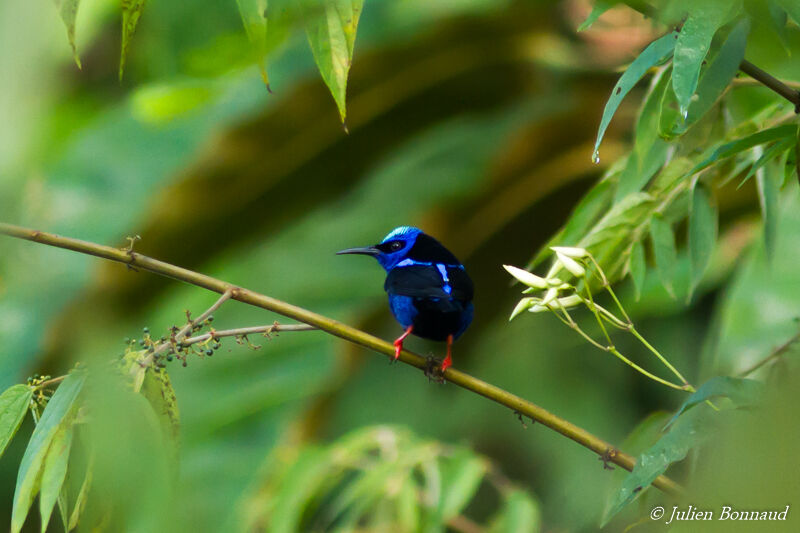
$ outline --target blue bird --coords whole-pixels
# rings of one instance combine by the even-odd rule
[[[387,272],[384,288],[388,295],[390,310],[398,322],[405,328],[405,332],[395,341],[395,360],[399,357],[405,338],[410,334],[436,341],[447,341],[447,354],[441,365],[442,372],[452,365],[452,344],[470,325],[473,315],[473,284],[464,267],[454,255],[435,239],[414,227],[403,226],[393,229],[378,245],[342,250],[336,254],[360,254],[373,256]]]

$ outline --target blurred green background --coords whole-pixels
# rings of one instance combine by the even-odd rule
[[[319,76],[302,32],[291,32],[267,57],[273,95],[263,86],[234,2],[148,2],[131,46],[124,79],[118,82],[119,12],[115,3],[84,1],[77,19],[77,44],[84,68],[75,68],[61,21],[51,3],[13,0],[0,6],[0,220],[119,247],[138,233],[137,251],[297,304],[391,340],[400,332],[386,306],[381,268],[366,259],[333,256],[338,249],[375,243],[396,225],[416,225],[440,239],[464,262],[476,285],[475,322],[454,348],[455,366],[536,403],[616,444],[649,412],[674,409],[684,397],[646,380],[571,333],[548,314],[506,322],[519,295],[500,265],[524,265],[564,222],[581,196],[626,148],[641,91],[625,101],[605,138],[599,166],[590,157],[602,108],[621,67],[657,34],[641,16],[619,7],[586,33],[574,32],[591,8],[582,0],[551,2],[488,0],[365,2],[348,89],[348,135],[342,130],[335,104]],[[276,446],[331,442],[352,430],[375,424],[396,424],[425,439],[470,446],[538,500],[545,531],[594,531],[613,477],[591,452],[536,424],[524,429],[513,413],[454,386],[431,384],[417,371],[318,332],[303,332],[256,340],[258,351],[227,341],[218,356],[170,367],[181,411],[180,473],[171,506],[175,530],[216,531],[241,529],[249,506],[265,479],[262,466]],[[216,298],[203,290],[66,251],[0,238],[0,389],[22,381],[31,373],[63,374],[75,361],[114,357],[145,325],[157,334],[182,321],[185,308],[199,314]],[[745,368],[795,332],[799,288],[796,195],[788,192],[779,237],[784,243],[768,271],[755,228],[758,208],[753,188],[730,189],[720,194],[722,243],[709,278],[691,305],[674,301],[649,277],[642,300],[630,306],[642,333],[694,382],[702,382],[701,363],[721,354],[729,368]],[[0,524],[9,517],[16,470],[32,425],[29,420],[0,464]],[[231,301],[215,314],[217,328],[269,324],[278,317]],[[759,65],[776,75],[800,80],[800,69],[783,54],[761,53]],[[481,490],[472,512],[482,522],[493,504]],[[409,348],[439,356],[444,347],[414,339]],[[620,294],[633,303],[632,289],[625,281]],[[764,88],[751,88],[754,98],[770,99]],[[642,350],[619,343],[641,360]]]

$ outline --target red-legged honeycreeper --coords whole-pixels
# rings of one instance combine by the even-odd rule
[[[399,357],[405,338],[410,334],[436,341],[447,341],[447,354],[441,365],[442,372],[452,365],[452,344],[469,326],[473,317],[473,284],[464,267],[454,255],[435,239],[414,227],[403,226],[393,229],[378,245],[342,250],[336,254],[360,254],[373,256],[387,272],[384,288],[388,295],[390,310],[398,322],[405,328],[405,332],[395,341],[395,360]]]

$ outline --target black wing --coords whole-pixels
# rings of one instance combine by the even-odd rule
[[[387,293],[422,298],[438,298],[447,299],[452,298],[465,302],[471,301],[473,296],[473,285],[471,280],[463,269],[458,267],[447,267],[448,283],[452,289],[449,294],[445,291],[443,277],[435,265],[413,265],[402,267],[396,267],[389,271],[384,287]]]

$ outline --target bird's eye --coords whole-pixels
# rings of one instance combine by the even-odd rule
[[[400,250],[403,246],[401,242],[397,241],[395,241],[391,243],[390,248],[392,251],[396,251]]]

